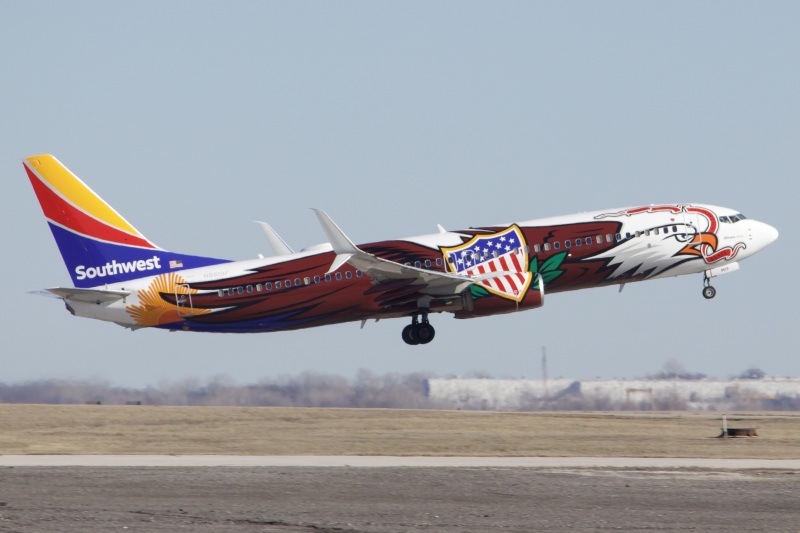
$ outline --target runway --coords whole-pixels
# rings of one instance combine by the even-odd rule
[[[97,533],[118,530],[156,532],[190,531],[199,533],[236,532],[361,532],[368,533],[421,532],[585,532],[620,531],[633,532],[698,531],[719,533],[731,531],[770,531],[799,533],[800,518],[796,495],[800,492],[800,461],[617,458],[292,456],[222,456],[174,455],[168,456],[0,455],[0,531]]]
[[[0,455],[0,466],[74,466],[97,467],[215,467],[219,466],[240,467],[324,467],[393,468],[397,467],[454,468],[462,467],[525,468],[666,468],[677,469],[696,468],[729,470],[764,469],[800,470],[800,460],[676,458],[590,457],[441,457],[419,456],[252,456],[210,455]]]

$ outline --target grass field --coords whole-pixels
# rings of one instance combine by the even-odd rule
[[[667,413],[642,412],[586,413],[514,413],[420,410],[271,408],[263,407],[197,407],[0,404],[0,454],[209,454],[260,455],[580,456],[800,459],[800,413],[727,413],[730,427],[758,427],[758,437],[719,439],[722,414],[693,412]]]

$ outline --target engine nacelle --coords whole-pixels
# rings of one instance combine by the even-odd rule
[[[493,294],[485,297],[476,298],[472,296],[472,292],[468,290],[462,295],[462,309],[454,313],[455,318],[462,319],[480,317],[508,313],[541,307],[544,302],[544,285],[539,274],[535,274],[534,279],[523,298],[519,302]]]

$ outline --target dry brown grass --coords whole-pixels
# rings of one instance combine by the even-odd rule
[[[800,413],[761,414],[749,413],[740,416],[749,420],[729,422],[734,427],[758,427],[759,438],[716,439],[722,424],[717,413],[513,413],[418,410],[128,406],[0,404],[0,454],[211,454],[260,455],[581,456],[672,457],[800,459]]]

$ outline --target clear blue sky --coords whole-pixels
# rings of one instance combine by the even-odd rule
[[[6,2],[0,22],[0,166],[7,191],[1,195],[4,293],[0,381],[15,382],[47,378],[96,379],[137,386],[223,374],[242,384],[307,371],[353,376],[360,368],[379,373],[423,371],[444,375],[484,372],[497,377],[539,377],[542,345],[547,347],[551,377],[635,377],[658,371],[672,358],[689,370],[725,378],[755,364],[770,374],[800,376],[796,337],[798,322],[796,203],[800,197],[800,3],[784,2]],[[428,346],[408,347],[400,340],[401,319],[272,334],[222,335],[136,331],[68,315],[61,303],[26,292],[71,283],[20,162],[23,156],[52,152],[155,243],[174,251],[239,259],[270,251],[254,220],[268,220],[295,249],[326,240],[309,207],[324,208],[357,243],[435,232],[437,222],[450,229],[630,205],[667,202],[703,202],[731,207],[780,229],[780,239],[733,274],[715,279],[718,295],[712,302],[701,298],[701,275],[650,282],[550,296],[542,309],[466,322],[436,314],[437,339]]]

